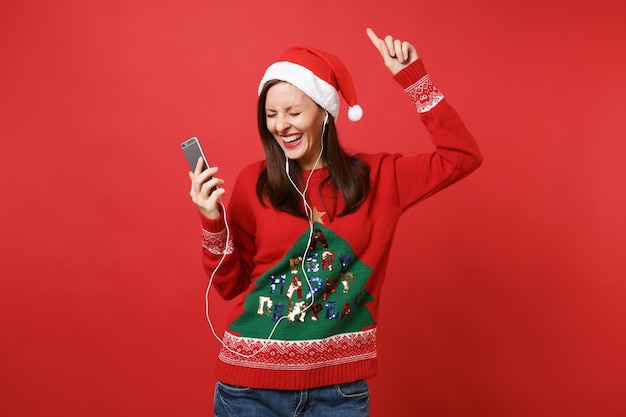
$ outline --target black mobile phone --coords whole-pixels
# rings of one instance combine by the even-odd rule
[[[192,137],[181,143],[181,147],[183,152],[184,153],[191,171],[195,171],[197,163],[201,156],[204,162],[202,170],[205,170],[210,167],[210,166],[203,150],[197,138],[198,137]],[[210,191],[212,192],[218,187],[215,187]]]
[[[191,138],[181,143],[181,147],[184,154],[190,167],[191,171],[195,171],[197,163],[201,156],[204,162],[203,170],[207,169],[209,166],[207,159],[197,138],[192,136]]]

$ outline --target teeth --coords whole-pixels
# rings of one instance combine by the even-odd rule
[[[294,136],[289,139],[283,137],[283,139],[286,143],[290,143],[294,142],[298,140],[302,137],[302,134],[300,134],[295,136]]]

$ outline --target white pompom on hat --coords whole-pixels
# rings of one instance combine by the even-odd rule
[[[363,110],[357,103],[356,94],[352,79],[345,65],[338,57],[323,51],[306,46],[295,46],[286,50],[278,61],[268,67],[259,85],[258,93],[260,94],[266,83],[271,80],[279,80],[289,82],[307,95],[336,119],[338,115],[340,106],[339,91],[349,106],[348,117],[351,121],[359,121],[363,114]]]

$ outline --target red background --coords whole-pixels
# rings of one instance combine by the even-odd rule
[[[432,148],[403,92],[393,81],[363,31],[367,27],[413,41],[432,76],[480,142],[486,163],[467,179],[411,210],[400,223],[382,302],[380,337],[380,375],[372,381],[372,415],[477,416],[626,416],[626,271],[625,176],[626,129],[624,125],[626,9],[622,1],[567,2],[555,1],[392,1],[242,2],[176,1],[24,1],[3,3],[0,15],[1,172],[0,407],[1,416],[206,416],[212,411],[213,367],[218,347],[204,318],[204,292],[207,280],[200,267],[199,220],[188,196],[187,168],[178,144],[187,137],[198,135],[229,185],[243,166],[263,156],[255,128],[256,87],[264,69],[290,44],[307,43],[340,55],[351,69],[365,117],[358,123],[347,122],[344,105],[338,124],[345,146],[353,150],[414,152]],[[212,319],[221,334],[228,304],[212,295]]]

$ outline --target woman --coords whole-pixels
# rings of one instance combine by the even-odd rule
[[[334,123],[339,113],[339,92],[349,105],[348,117],[355,122],[362,115],[348,71],[336,56],[308,47],[289,48],[278,61],[269,66],[259,85],[258,128],[267,158],[242,170],[232,191],[228,211],[219,202],[226,191],[215,167],[202,171],[201,160],[191,176],[191,195],[202,215],[204,268],[223,299],[242,298],[230,314],[216,370],[215,416],[368,416],[369,398],[366,380],[376,375],[376,333],[379,295],[385,275],[394,233],[400,215],[415,204],[468,175],[483,161],[475,141],[439,90],[432,83],[412,44],[388,36],[381,40],[370,28],[366,32],[386,65],[413,103],[435,146],[433,153],[408,156],[396,154],[348,154],[340,145]]]

